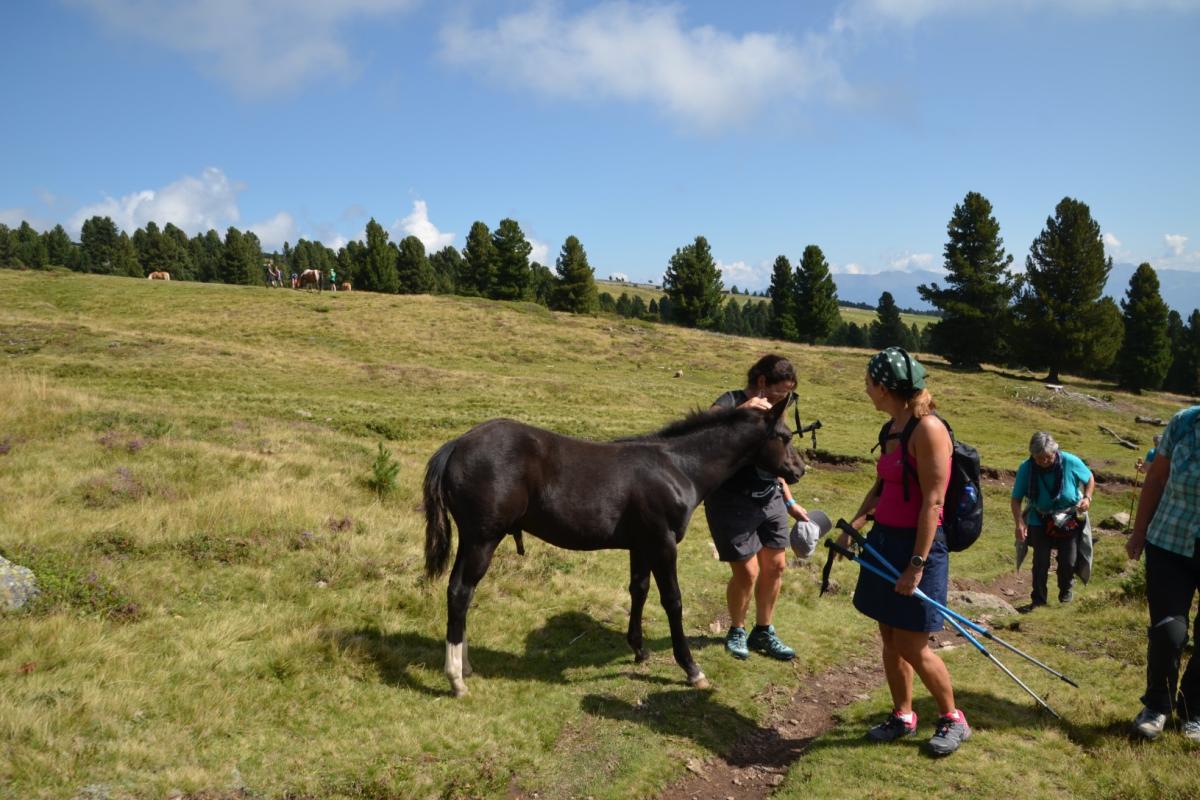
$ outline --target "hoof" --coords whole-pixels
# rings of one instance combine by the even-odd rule
[[[689,678],[689,682],[694,688],[701,689],[710,689],[710,683],[705,675],[701,672],[694,677]]]
[[[465,682],[461,681],[451,681],[451,688],[456,698],[460,698],[465,696],[469,693]]]
[[[639,651],[635,651],[635,663],[643,663],[648,660],[649,656],[648,651],[643,649]]]

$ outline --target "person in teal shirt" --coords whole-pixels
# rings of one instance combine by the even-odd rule
[[[1077,456],[1061,450],[1055,439],[1048,432],[1037,432],[1031,438],[1029,446],[1030,458],[1021,463],[1017,471],[1011,496],[1011,506],[1017,542],[1026,542],[1033,551],[1032,587],[1032,607],[1046,605],[1050,552],[1057,551],[1057,576],[1060,603],[1072,601],[1078,543],[1078,533],[1064,531],[1049,523],[1054,512],[1072,509],[1085,517],[1079,523],[1078,530],[1086,524],[1086,516],[1095,488],[1095,479],[1090,469]],[[1027,499],[1029,503],[1022,509],[1022,501]]]
[[[1148,740],[1159,738],[1173,710],[1182,727],[1183,736],[1200,746],[1200,660],[1194,653],[1180,677],[1181,659],[1189,638],[1189,617],[1196,592],[1200,587],[1200,476],[1200,406],[1193,406],[1174,415],[1157,446],[1157,453],[1147,475],[1131,536],[1126,543],[1127,555],[1136,560],[1145,552],[1146,597],[1149,613],[1146,686],[1142,699],[1143,707],[1134,722],[1135,733]],[[1200,621],[1194,634],[1200,639]]]

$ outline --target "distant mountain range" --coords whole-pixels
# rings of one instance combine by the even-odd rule
[[[888,271],[874,274],[837,274],[833,276],[839,299],[846,302],[863,302],[876,305],[883,291],[891,292],[898,306],[918,310],[928,310],[932,307],[919,297],[917,285],[937,283],[945,286],[945,273],[929,271]],[[1168,306],[1177,311],[1186,319],[1193,309],[1200,308],[1200,272],[1173,270],[1157,270],[1161,293]],[[1124,298],[1131,277],[1138,265],[1130,263],[1114,263],[1106,288],[1106,293],[1118,302]]]

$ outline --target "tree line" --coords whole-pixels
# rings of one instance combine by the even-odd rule
[[[281,252],[264,253],[256,234],[229,226],[223,238],[215,229],[190,237],[176,225],[149,223],[128,236],[108,217],[95,216],[85,221],[77,244],[60,225],[39,234],[27,221],[13,230],[0,223],[0,266],[38,269],[55,265],[83,272],[140,277],[162,269],[176,279],[263,286],[268,264],[296,274],[308,269],[331,272],[362,290],[389,293],[439,293],[533,302],[571,313],[610,313],[733,334],[837,346],[881,348],[894,345],[939,354],[958,367],[977,368],[984,363],[1045,369],[1048,380],[1057,381],[1063,371],[1112,380],[1133,391],[1162,388],[1188,394],[1200,394],[1200,309],[1185,320],[1163,302],[1152,266],[1140,264],[1120,305],[1102,295],[1113,262],[1105,256],[1100,228],[1084,202],[1064,197],[1030,248],[1024,275],[1014,275],[989,200],[971,191],[951,214],[944,251],[946,283],[918,286],[919,295],[937,309],[938,321],[922,329],[905,324],[890,292],[881,294],[874,322],[862,325],[841,320],[836,286],[821,248],[810,243],[794,266],[784,254],[776,258],[766,299],[726,292],[707,239],[700,235],[669,257],[661,297],[647,304],[639,296],[600,294],[585,249],[576,236],[566,237],[552,269],[530,259],[532,248],[516,220],[504,218],[493,231],[482,220],[472,224],[462,251],[450,245],[430,254],[415,235],[396,241],[372,218],[363,237],[335,250],[313,240],[284,244]]]

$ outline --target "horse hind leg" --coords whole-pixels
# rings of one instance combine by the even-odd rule
[[[463,536],[460,527],[460,541],[447,590],[448,617],[447,625],[445,674],[456,697],[467,695],[467,687],[464,678],[472,673],[467,656],[466,635],[467,612],[476,587],[486,572],[500,538],[482,541],[475,537]]]
[[[642,618],[644,606],[649,591],[650,569],[648,562],[640,553],[630,550],[630,580],[629,589],[631,601],[627,640],[635,655],[635,663],[645,662],[649,655],[644,645]]]

